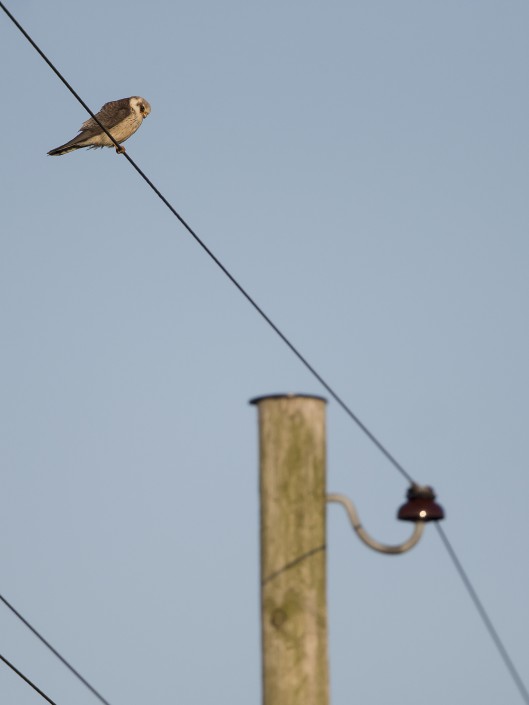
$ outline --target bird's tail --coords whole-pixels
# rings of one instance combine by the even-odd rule
[[[86,146],[87,145],[82,143],[84,135],[78,135],[68,142],[54,149],[50,150],[47,154],[51,156],[57,156],[62,155]]]
[[[81,145],[71,145],[70,143],[66,143],[66,144],[51,150],[47,154],[51,156],[56,156],[63,155],[81,148]]]

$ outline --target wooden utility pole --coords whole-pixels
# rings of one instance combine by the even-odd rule
[[[325,400],[319,397],[299,395],[275,395],[251,400],[257,405],[259,414],[260,466],[261,558],[263,705],[329,705],[326,593],[326,467]]]

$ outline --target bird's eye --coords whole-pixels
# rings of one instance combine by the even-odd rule
[[[144,104],[140,104],[139,108],[141,113],[144,113],[145,112],[145,108]]]

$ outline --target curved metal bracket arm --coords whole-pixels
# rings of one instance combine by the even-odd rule
[[[354,530],[362,541],[368,546],[374,550],[387,554],[398,554],[406,552],[415,546],[422,536],[424,529],[424,521],[419,521],[414,524],[414,529],[410,538],[401,544],[395,545],[387,545],[379,542],[372,538],[362,526],[356,509],[350,499],[344,495],[332,493],[327,495],[327,502],[333,502],[340,503],[346,510]]]

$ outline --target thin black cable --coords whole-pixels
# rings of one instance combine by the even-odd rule
[[[395,468],[412,484],[416,484],[409,473],[405,469],[316,370],[271,319],[202,240],[128,154],[123,152],[125,157],[137,172],[195,240],[229,279],[233,284],[301,362]],[[529,694],[489,617],[480,601],[461,564],[440,525],[436,521],[436,526],[445,546],[500,654],[519,690],[525,702],[529,705]],[[0,0],[0,6],[15,25],[72,94],[118,148],[119,144],[82,99]],[[92,690],[90,685],[43,639],[42,639],[71,670]],[[97,692],[93,691],[103,702],[109,704]],[[33,628],[29,627],[41,638]]]
[[[33,634],[59,659],[93,694],[96,697],[105,705],[111,705],[85,678],[84,678],[36,629],[23,617],[7,599],[0,594],[0,599]]]
[[[0,660],[2,661],[18,675],[22,679],[29,685],[51,705],[58,705],[39,688],[28,678],[22,673],[12,664],[3,656],[0,653]]]
[[[460,561],[439,522],[435,522],[436,528],[447,551],[477,610],[505,665],[520,693],[525,703],[529,705],[529,693],[505,647],[487,612]]]
[[[385,457],[410,484],[415,484],[413,478],[396,459],[316,370],[271,319],[202,240],[128,154],[124,152],[125,157],[137,172],[189,233],[265,321],[281,339],[300,361],[326,390],[329,394],[356,424]],[[0,7],[63,83],[83,107],[110,138],[115,145],[119,147],[118,143],[67,81],[30,36],[7,9],[1,1]]]

